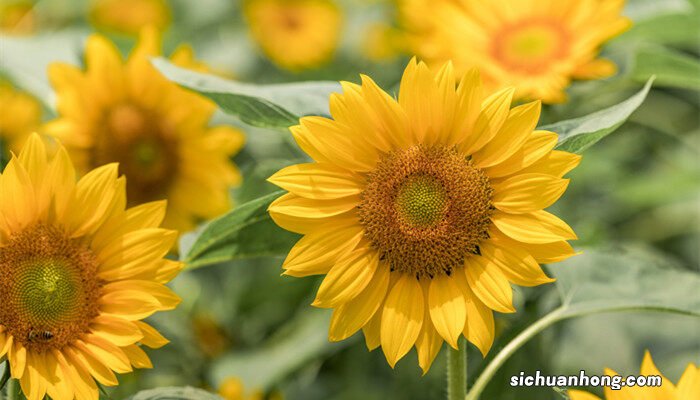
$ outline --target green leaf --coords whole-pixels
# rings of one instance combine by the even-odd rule
[[[525,343],[547,328],[562,320],[593,314],[628,311],[653,311],[700,317],[700,298],[697,294],[697,289],[700,285],[700,275],[680,268],[666,257],[639,247],[620,247],[606,250],[584,250],[583,254],[571,258],[548,268],[551,276],[557,279],[556,284],[560,306],[525,329],[494,356],[472,387],[466,400],[476,400],[499,368]]]
[[[665,45],[680,46],[691,50],[697,48],[700,31],[698,28],[698,13],[687,13],[685,14],[672,14],[662,15],[641,22],[635,23],[629,31],[625,33],[615,41],[628,47],[631,41],[637,41],[643,43],[651,43]]]
[[[306,308],[265,344],[250,351],[236,352],[222,358],[214,364],[211,370],[211,379],[214,386],[218,386],[228,377],[234,376],[242,380],[248,388],[266,390],[271,388],[274,384],[289,374],[307,365],[314,359],[325,353],[336,351],[348,345],[353,340],[347,340],[340,343],[329,343],[327,334],[330,317],[330,310],[314,309]]]
[[[233,210],[205,225],[200,231],[184,235],[180,242],[182,258],[189,268],[195,268],[238,259],[271,256],[284,256],[299,238],[296,234],[281,229],[272,221],[267,211],[271,202],[285,192],[277,191],[238,206]]]
[[[560,319],[595,313],[635,309],[664,311],[700,317],[700,298],[697,294],[697,290],[700,286],[700,275],[682,269],[666,258],[640,247],[620,247],[603,251],[599,250],[585,250],[583,254],[548,267],[552,276],[557,279],[556,285],[563,304]]]
[[[178,67],[163,58],[156,58],[152,60],[155,67],[167,78],[184,87],[199,93],[211,99],[219,105],[223,111],[238,117],[242,121],[250,125],[267,128],[284,129],[297,124],[300,117],[308,115],[328,115],[328,100],[331,93],[340,91],[340,85],[336,82],[320,81],[265,85],[258,85],[227,80],[210,74],[201,73]]]
[[[634,68],[631,74],[633,79],[643,81],[654,75],[656,76],[656,85],[672,87],[700,90],[700,64],[696,57],[692,57],[683,53],[666,48],[658,47],[646,47],[638,51],[635,57],[635,61]]]
[[[154,389],[141,391],[126,400],[224,400],[219,396],[211,393],[204,390],[191,387],[163,387]]]
[[[652,76],[646,83],[642,90],[626,100],[618,104],[582,117],[563,121],[538,128],[554,132],[559,135],[559,142],[557,149],[575,153],[580,153],[614,131],[625,122],[634,111],[642,104],[646,97],[654,80]]]

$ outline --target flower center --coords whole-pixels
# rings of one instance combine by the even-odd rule
[[[37,225],[10,237],[9,242],[0,249],[0,325],[4,326],[15,339],[32,350],[41,352],[53,348],[60,348],[72,342],[88,331],[90,321],[98,315],[98,301],[102,284],[97,277],[97,261],[93,253],[77,240],[68,238],[59,228],[42,225]]]
[[[136,204],[166,198],[178,165],[177,140],[171,127],[154,113],[131,104],[126,103],[114,107],[107,112],[103,122],[105,129],[97,138],[92,155],[92,163],[96,166],[112,162],[119,162],[120,172],[128,177],[127,184],[128,198],[132,204]]]
[[[453,149],[441,147],[427,148],[417,146],[408,149],[396,151],[385,156],[368,176],[358,209],[358,216],[365,229],[365,235],[380,254],[381,259],[389,263],[392,270],[415,275],[418,279],[431,278],[439,274],[451,274],[454,269],[463,267],[466,258],[479,252],[479,244],[488,237],[487,231],[490,225],[492,188],[486,175],[468,159]]]
[[[420,174],[407,177],[400,187],[396,199],[396,206],[399,218],[402,218],[405,223],[417,227],[426,227],[434,225],[443,219],[446,210],[447,200],[445,191],[441,183],[432,176]]]
[[[565,57],[568,52],[568,34],[562,27],[550,21],[532,20],[526,20],[507,26],[494,36],[492,51],[494,57],[510,69],[517,70],[529,74],[541,73],[549,67],[551,63]]]

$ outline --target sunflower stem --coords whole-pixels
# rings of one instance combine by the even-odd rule
[[[447,388],[448,400],[464,400],[467,392],[467,345],[466,340],[461,336],[458,341],[458,351],[449,346],[447,361],[448,365],[447,376]]]

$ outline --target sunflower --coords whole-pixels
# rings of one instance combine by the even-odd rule
[[[171,20],[171,12],[166,0],[92,0],[90,4],[89,19],[94,26],[106,30],[128,35],[137,35],[144,26],[152,26],[161,31],[165,29],[169,24]]]
[[[677,385],[672,384],[667,378],[663,376],[654,363],[648,350],[645,354],[640,370],[640,375],[649,376],[659,376],[663,379],[661,387],[643,386],[627,386],[623,387],[618,390],[614,390],[609,387],[604,388],[605,396],[606,400],[621,400],[634,399],[657,400],[694,400],[700,398],[700,368],[690,362],[681,377]],[[571,400],[600,400],[600,398],[587,392],[576,390],[569,390],[568,393]],[[609,369],[605,369],[605,375],[610,376],[620,375],[614,371]]]
[[[84,71],[76,67],[60,63],[52,64],[49,69],[49,76],[57,94],[59,118],[46,125],[46,131],[63,142],[80,170],[84,171],[112,162],[118,162],[121,173],[128,177],[127,191],[131,202],[138,203],[163,199],[169,199],[164,226],[182,231],[191,230],[198,220],[212,218],[226,211],[230,206],[228,187],[240,181],[240,174],[228,158],[242,147],[243,137],[239,131],[230,127],[208,127],[208,122],[215,110],[215,105],[205,98],[180,88],[165,78],[151,65],[149,58],[160,54],[158,36],[154,28],[143,31],[138,45],[124,65],[115,46],[97,34],[88,39],[86,47],[86,67]],[[188,49],[175,52],[174,61],[191,60]],[[201,69],[201,65],[179,65]]]
[[[270,60],[280,67],[294,71],[321,66],[332,57],[339,40],[342,19],[339,7],[331,0],[248,0],[244,2],[244,14],[249,23],[252,36]]]
[[[610,61],[597,57],[602,44],[629,28],[630,21],[620,15],[625,0],[508,0],[489,2],[474,0],[401,0],[399,6],[400,19],[407,33],[408,46],[418,55],[433,63],[439,64],[451,59],[459,73],[473,67],[481,68],[486,86],[493,90],[508,86],[516,87],[516,98],[540,99],[547,104],[566,101],[565,89],[572,79],[598,79],[614,75],[617,67]]]
[[[28,137],[30,133],[34,131],[40,126],[42,110],[39,102],[32,96],[16,89],[7,82],[0,81],[0,141],[5,154],[0,156],[8,155],[10,151],[18,152]]]
[[[579,163],[580,156],[553,149],[557,142],[556,133],[534,130],[540,114],[540,102],[533,102],[510,109],[514,89],[505,89],[483,99],[481,81],[475,69],[464,75],[457,89],[452,64],[446,63],[435,75],[425,64],[412,59],[402,77],[398,101],[386,94],[368,76],[362,76],[362,85],[342,82],[343,94],[333,94],[330,99],[331,118],[305,117],[291,130],[297,143],[316,162],[286,167],[268,179],[289,192],[269,205],[270,215],[282,228],[305,235],[291,250],[284,263],[285,274],[298,277],[326,273],[313,306],[334,309],[329,334],[330,341],[343,340],[362,328],[369,350],[381,346],[391,367],[415,345],[422,369],[427,372],[444,339],[455,349],[462,334],[486,355],[494,339],[493,311],[513,313],[511,282],[528,287],[552,281],[537,264],[559,261],[575,254],[566,240],[577,238],[570,226],[545,210],[561,196],[569,182],[561,177]]]
[[[0,32],[11,35],[29,35],[35,32],[37,27],[36,14],[34,10],[35,2],[30,0],[0,0]]]
[[[151,363],[141,346],[157,348],[168,342],[155,329],[141,320],[158,311],[173,309],[181,300],[165,286],[183,267],[179,262],[162,259],[178,237],[175,231],[157,228],[165,213],[165,202],[153,202],[126,209],[125,177],[118,177],[117,164],[109,164],[89,172],[76,183],[74,167],[65,149],[60,146],[53,159],[48,159],[45,146],[37,135],[31,135],[19,156],[11,160],[0,177],[0,358],[8,357],[12,378],[18,379],[28,400],[41,400],[47,393],[53,400],[98,399],[98,382],[106,387],[119,384],[114,373],[128,373],[134,368],[151,368]]]

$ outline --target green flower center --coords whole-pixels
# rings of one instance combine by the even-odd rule
[[[61,348],[73,342],[89,331],[89,324],[99,313],[99,300],[103,283],[97,276],[97,259],[91,250],[79,240],[69,238],[61,228],[39,224],[12,235],[0,250],[0,323],[16,341],[33,351],[42,352],[55,348]]]
[[[34,326],[48,326],[60,321],[70,321],[78,317],[77,313],[81,310],[78,292],[80,281],[79,275],[70,264],[70,260],[63,259],[39,258],[31,259],[19,266],[15,291],[20,308],[26,312],[25,316]]]
[[[407,223],[416,227],[426,227],[434,225],[442,220],[446,211],[447,201],[447,197],[443,185],[436,179],[429,175],[416,174],[409,177],[405,180],[399,189],[396,199],[396,207],[399,214]]]

